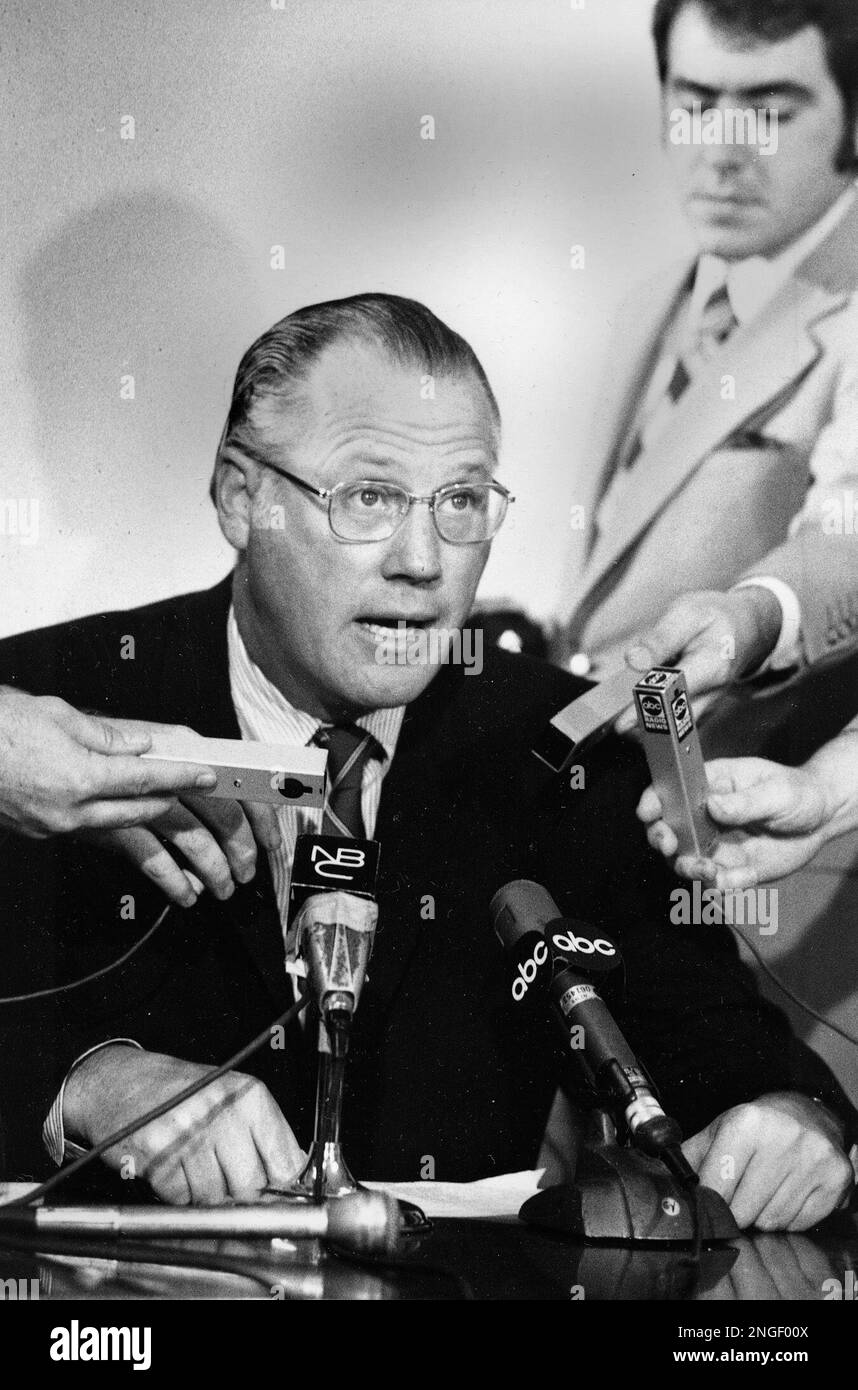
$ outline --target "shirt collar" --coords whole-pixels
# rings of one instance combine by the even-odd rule
[[[692,324],[698,322],[704,306],[713,293],[726,283],[732,308],[738,322],[742,324],[754,318],[771,300],[800,264],[815,251],[842,221],[855,202],[856,188],[853,183],[815,224],[781,252],[769,258],[757,256],[734,262],[728,262],[719,257],[707,254],[700,256],[695,277],[690,311]]]
[[[242,733],[253,740],[302,746],[308,744],[323,725],[323,721],[295,707],[251,659],[240,633],[234,609],[231,605],[228,617],[227,638],[231,694]],[[381,746],[388,762],[393,758],[405,712],[405,706],[372,711],[354,721],[372,734]]]

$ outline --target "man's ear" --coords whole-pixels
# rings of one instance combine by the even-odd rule
[[[252,509],[253,499],[251,493],[250,465],[221,458],[217,463],[214,481],[214,499],[222,532],[230,545],[241,553],[247,549],[252,521]]]

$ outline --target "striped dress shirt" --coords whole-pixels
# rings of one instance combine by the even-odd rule
[[[309,745],[324,722],[294,707],[251,659],[239,632],[233,609],[229,609],[228,642],[231,695],[242,736],[246,740],[302,746]],[[385,752],[384,761],[371,757],[363,767],[361,809],[368,838],[373,836],[380,802],[382,782],[394,754],[406,707],[401,706],[372,712],[354,721],[373,735]],[[269,853],[269,862],[285,940],[288,911],[291,867],[297,836],[303,833],[321,833],[322,810],[285,805],[277,810],[282,843],[278,851]]]

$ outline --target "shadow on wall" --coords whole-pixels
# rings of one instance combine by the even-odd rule
[[[133,545],[129,561],[135,564],[134,539],[149,516],[187,541],[187,501],[201,506],[238,358],[266,320],[260,285],[247,255],[221,223],[199,208],[154,188],[115,197],[71,218],[39,245],[24,270],[20,284],[26,367],[34,405],[33,431],[59,528],[106,541],[122,537]],[[107,559],[104,549],[93,558],[102,576]]]

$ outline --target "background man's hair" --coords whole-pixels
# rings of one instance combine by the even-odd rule
[[[843,97],[846,117],[843,142],[838,152],[836,166],[839,172],[858,171],[858,153],[853,132],[858,108],[858,0],[657,0],[652,25],[660,79],[663,85],[667,78],[670,33],[678,14],[692,3],[701,8],[714,26],[753,43],[773,43],[790,37],[809,25],[817,27],[823,35],[829,70]]]
[[[472,375],[483,389],[497,428],[501,422],[498,407],[484,370],[470,345],[421,303],[391,294],[369,293],[304,307],[280,320],[257,339],[242,357],[235,379],[230,409],[217,451],[217,461],[231,444],[240,449],[246,443],[258,453],[263,445],[253,424],[253,406],[262,401],[273,401],[285,411],[297,408],[303,387],[313,365],[327,347],[343,339],[362,342],[385,352],[398,366],[413,367],[428,376]],[[209,492],[214,500],[214,478]]]

